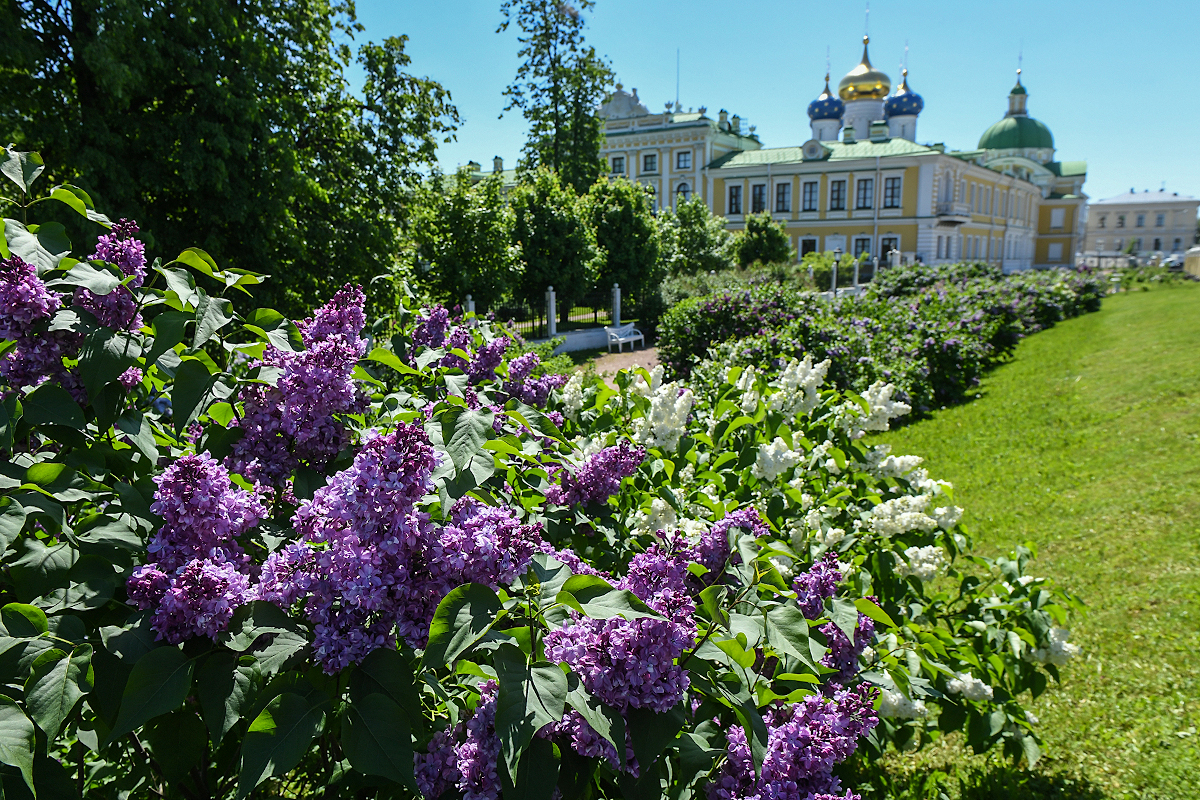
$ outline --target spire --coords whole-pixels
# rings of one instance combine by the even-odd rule
[[[1017,68],[1017,82],[1010,92],[1009,99],[1009,109],[1007,115],[1010,117],[1027,115],[1026,108],[1027,92],[1021,81],[1022,68]]]

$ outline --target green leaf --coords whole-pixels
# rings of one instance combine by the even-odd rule
[[[117,332],[101,329],[89,334],[85,340],[79,358],[79,368],[80,376],[88,392],[89,398],[95,399],[100,390],[107,384],[116,381],[125,370],[136,363],[141,354],[141,344],[138,338],[124,331]]]
[[[233,320],[234,315],[232,303],[227,299],[211,296],[201,293],[197,304],[196,315],[197,322],[192,347],[198,349],[208,342],[219,329]]]
[[[732,692],[719,682],[716,686],[729,703],[743,728],[750,746],[752,759],[756,775],[761,773],[761,767],[766,755],[769,738],[768,730],[764,721],[758,711],[755,701],[744,689],[736,693]]]
[[[228,631],[220,638],[223,644],[235,651],[253,653],[262,671],[266,674],[273,674],[281,669],[288,661],[308,644],[305,628],[290,617],[275,604],[264,601],[254,601],[239,608],[231,621]]]
[[[429,642],[424,652],[423,666],[434,668],[452,663],[481,639],[497,620],[501,610],[501,602],[493,589],[480,584],[466,584],[453,590],[439,603],[430,627]]]
[[[200,359],[185,358],[176,372],[174,388],[171,394],[173,419],[177,434],[181,435],[190,423],[198,417],[203,410],[203,402],[217,380],[217,376],[210,374],[208,366]]]
[[[815,673],[819,669],[812,658],[809,633],[809,622],[799,609],[789,606],[778,606],[769,610],[765,616],[767,640],[778,652],[795,657]]]
[[[834,597],[832,602],[833,610],[831,619],[834,623],[848,638],[852,642],[854,642],[859,613],[854,603],[848,600]]]
[[[214,277],[222,271],[208,253],[198,248],[192,247],[185,249],[174,261],[185,264],[194,268],[210,277]]]
[[[172,711],[182,704],[190,692],[195,662],[175,647],[160,647],[145,654],[134,665],[124,691],[117,720],[109,738],[112,741],[130,732],[154,718]]]
[[[105,215],[96,211],[89,195],[81,188],[68,184],[64,184],[51,190],[49,198],[63,203],[71,208],[89,220],[110,228],[112,227],[112,221]]]
[[[857,598],[854,603],[856,609],[874,621],[892,628],[896,627],[896,625],[887,613],[874,602],[868,598]]]
[[[1022,749],[1027,761],[1027,765],[1029,769],[1033,769],[1041,757],[1041,751],[1036,741],[1032,736],[1027,734],[1019,736]]]
[[[376,347],[367,355],[367,359],[373,361],[386,365],[402,375],[419,375],[419,372],[403,362],[391,351],[380,347]]]
[[[629,709],[626,716],[634,754],[643,773],[647,771],[666,747],[675,739],[686,721],[682,702],[661,714],[649,709]]]
[[[197,292],[194,278],[187,270],[160,266],[154,266],[155,270],[164,276],[169,291],[174,292],[178,297],[180,302],[185,308],[192,304]]]
[[[5,234],[11,254],[18,256],[35,267],[39,274],[56,269],[70,253],[71,244],[61,223],[47,223],[41,226],[35,225],[27,227],[14,219],[5,219]]]
[[[205,660],[197,676],[198,695],[203,717],[215,745],[219,745],[223,738],[237,723],[250,704],[255,678],[258,671],[255,659],[250,656],[237,657],[234,653],[217,651],[213,653]]]
[[[31,791],[35,792],[33,773],[33,763],[36,744],[36,735],[33,723],[29,720],[16,702],[7,696],[0,695],[0,762],[19,769]]]
[[[83,411],[66,389],[55,383],[44,383],[23,399],[24,419],[29,425],[51,424],[62,425],[79,430],[84,430],[85,420]]]
[[[51,741],[57,737],[63,725],[81,698],[92,690],[94,683],[94,674],[91,666],[92,646],[88,644],[76,646],[69,656],[60,650],[51,650],[41,655],[35,660],[32,671],[25,685],[25,701],[30,715]]]
[[[48,282],[47,286],[54,287],[66,286],[86,288],[94,294],[101,296],[108,295],[121,285],[122,278],[105,267],[98,267],[86,262],[80,262],[71,267],[64,277]]]
[[[182,311],[170,310],[162,313],[155,317],[152,324],[154,337],[150,351],[145,355],[145,362],[148,367],[153,365],[162,354],[184,341],[186,323],[192,319],[192,314]]]
[[[415,780],[410,728],[407,715],[390,697],[374,692],[346,706],[343,722],[341,745],[352,766],[361,773],[383,777],[417,791]]]
[[[34,606],[21,603],[9,603],[0,610],[0,619],[9,636],[27,638],[36,637],[48,632],[48,621],[44,611]]]
[[[149,747],[151,753],[167,780],[179,784],[187,780],[192,769],[200,764],[208,744],[208,737],[203,723],[191,709],[182,709],[174,713],[158,718],[146,726],[140,736]]]
[[[30,194],[32,184],[43,171],[45,167],[40,153],[33,151],[18,151],[6,146],[4,151],[0,153],[0,171],[20,188],[24,194]]]
[[[625,720],[620,713],[590,695],[578,680],[572,676],[569,680],[575,687],[569,691],[566,698],[567,703],[582,716],[589,726],[613,746],[621,765],[624,766],[626,750]]]
[[[242,744],[242,764],[236,796],[237,800],[244,798],[259,784],[274,775],[289,772],[299,763],[322,728],[325,713],[321,708],[311,705],[305,696],[295,692],[285,692],[272,699],[251,724]]]
[[[598,576],[576,575],[569,578],[556,598],[557,602],[561,603],[591,618],[604,619],[619,617],[630,620],[638,618],[663,618],[659,614],[651,609],[632,592],[615,588]]]
[[[80,554],[68,543],[47,546],[41,540],[31,537],[27,537],[21,541],[24,551],[23,555],[11,565],[11,576],[20,593],[28,597],[36,597],[60,587],[65,587],[68,581],[68,574]]]
[[[303,339],[296,324],[274,309],[256,309],[254,315],[244,327],[260,336],[279,349],[292,352],[298,352],[304,350]]]
[[[127,435],[129,443],[149,459],[150,464],[157,464],[159,455],[152,425],[150,421],[140,411],[126,411],[115,423],[116,428]]]
[[[2,497],[0,501],[0,553],[4,552],[20,535],[23,529],[26,517],[25,511],[22,505],[11,497]]]
[[[370,694],[384,694],[403,709],[410,719],[419,720],[423,714],[419,688],[408,659],[398,651],[388,648],[381,648],[372,652],[355,668],[350,679],[350,698],[356,703]]]
[[[502,775],[502,797],[506,800],[550,800],[554,796],[560,769],[561,754],[557,745],[547,739],[534,738],[521,756],[518,769],[518,776],[514,786],[506,773]]]
[[[446,443],[446,448],[456,468],[461,470],[466,466],[473,456],[481,451],[483,443],[494,434],[492,427],[494,412],[487,408],[473,409],[456,407],[440,415],[443,438]],[[490,454],[485,454],[490,460]]]
[[[547,725],[560,721],[564,713],[568,686],[567,676],[557,664],[526,665],[524,653],[514,645],[502,645],[496,652],[494,661],[498,683],[495,728],[501,744],[501,750],[510,775],[519,781],[518,764],[521,755],[537,732]]]

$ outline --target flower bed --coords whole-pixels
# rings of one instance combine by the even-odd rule
[[[672,308],[660,323],[659,356],[674,376],[688,376],[714,347],[714,361],[747,365],[769,364],[776,370],[795,358],[832,359],[831,380],[839,387],[863,391],[878,379],[893,382],[902,396],[916,408],[925,409],[961,400],[991,363],[1006,356],[1022,337],[1069,317],[1097,309],[1105,289],[1102,281],[1088,273],[1053,270],[1002,276],[995,268],[971,264],[934,267],[913,266],[884,271],[861,298],[842,298],[831,302],[811,293],[792,292],[770,285],[687,300]]]
[[[861,443],[909,408],[882,382],[859,394],[824,387],[829,362],[792,361],[775,378],[734,364],[691,385],[664,381],[663,370],[618,373],[616,385],[538,372],[538,355],[518,352],[489,321],[406,306],[397,330],[366,324],[361,290],[347,285],[307,319],[294,322],[264,308],[240,314],[224,295],[261,278],[222,270],[197,249],[149,266],[131,224],[115,225],[86,263],[52,252],[10,219],[0,281],[4,397],[0,444],[8,453],[0,496],[5,571],[1,668],[5,779],[82,795],[247,796],[601,797],[703,794],[710,798],[845,796],[836,765],[964,729],[972,746],[1036,762],[1038,735],[1021,702],[1040,693],[1077,649],[1067,640],[1067,614],[1078,603],[1029,571],[1030,548],[993,562],[973,555],[949,486],[920,468],[920,460]]]

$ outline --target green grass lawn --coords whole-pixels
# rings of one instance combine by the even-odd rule
[[[1073,637],[1084,653],[1063,670],[1064,681],[1031,706],[1041,720],[1046,756],[1031,775],[1006,767],[998,758],[969,756],[955,736],[917,754],[888,757],[887,772],[917,782],[945,771],[944,791],[952,798],[1200,798],[1200,285],[1186,284],[1108,297],[1100,312],[1072,320],[1022,341],[1013,358],[985,378],[978,399],[880,437],[897,452],[923,455],[933,476],[951,481],[979,551],[994,556],[1028,540],[1038,545],[1034,573],[1048,575],[1089,604],[1089,614],[1073,621]]]

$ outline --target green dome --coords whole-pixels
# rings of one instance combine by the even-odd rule
[[[995,150],[1037,148],[1054,148],[1053,137],[1048,127],[1038,120],[1023,116],[1008,116],[989,127],[980,138],[978,148]]]

